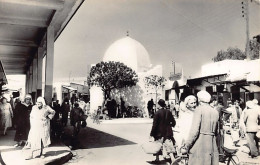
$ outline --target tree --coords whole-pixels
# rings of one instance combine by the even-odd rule
[[[246,57],[245,52],[244,52],[238,48],[234,48],[230,47],[226,50],[228,51],[224,51],[222,50],[217,52],[217,56],[215,56],[212,60],[215,62],[222,61],[226,59],[239,60],[244,60]]]
[[[222,50],[217,52],[217,56],[215,56],[212,60],[215,62],[222,61],[226,59],[237,60],[242,60],[246,59],[246,55],[244,51],[243,51],[238,48],[229,47],[226,52]],[[249,57],[251,60],[258,59],[259,59],[260,44],[257,40],[257,37],[256,39],[250,40],[249,47],[250,48],[249,53],[250,53]]]
[[[144,82],[145,80],[145,85],[148,89],[149,90],[151,89],[155,91],[156,98],[156,102],[157,104],[158,91],[159,89],[163,89],[163,88],[165,85],[166,79],[162,76],[155,75],[152,75],[145,77]]]
[[[250,40],[249,48],[250,46],[250,59],[259,59],[260,44],[259,39],[260,38],[256,38],[252,40]]]
[[[97,64],[91,68],[90,73],[88,77],[88,85],[91,86],[95,85],[101,87],[103,92],[106,100],[110,96],[111,90],[118,88],[121,88],[135,86],[138,81],[138,77],[136,73],[133,70],[122,63],[118,62],[110,61],[108,62],[101,62]]]

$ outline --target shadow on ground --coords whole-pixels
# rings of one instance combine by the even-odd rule
[[[125,145],[131,145],[136,144],[136,143],[104,132],[91,128],[87,127],[87,128],[82,129],[77,137],[72,137],[72,135],[73,127],[69,126],[64,131],[64,135],[63,133],[62,141],[68,146],[72,146],[73,148],[71,149],[81,149],[100,148],[109,147]]]

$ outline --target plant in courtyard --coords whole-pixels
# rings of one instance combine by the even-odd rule
[[[165,85],[166,79],[162,76],[155,75],[152,75],[145,77],[144,82],[145,80],[145,85],[148,90],[152,90],[155,92],[151,94],[155,94],[156,100],[155,100],[157,104],[158,90],[159,90],[163,89]]]
[[[110,96],[111,90],[121,88],[135,86],[138,81],[138,77],[134,70],[133,70],[122,63],[118,62],[110,61],[108,62],[101,62],[97,64],[91,68],[90,73],[88,77],[88,85],[91,86],[95,85],[101,87],[104,94],[105,99],[109,98]]]

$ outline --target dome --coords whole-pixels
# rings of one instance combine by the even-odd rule
[[[135,40],[127,36],[127,37],[118,40],[113,43],[106,51],[104,56],[103,61],[112,61],[121,62],[123,63],[137,72],[142,72],[147,71],[150,67],[151,65],[149,55],[147,51],[142,44]]]

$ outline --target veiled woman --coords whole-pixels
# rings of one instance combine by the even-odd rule
[[[16,132],[15,136],[14,141],[17,141],[17,144],[14,146],[17,147],[23,145],[24,142],[24,145],[26,141],[27,141],[30,128],[30,115],[32,108],[32,99],[31,95],[27,94],[24,99],[24,100],[21,104],[17,104],[15,108],[16,110],[17,117],[16,118],[16,123],[17,125]]]
[[[192,126],[192,121],[194,112],[197,105],[197,99],[195,96],[191,95],[190,95],[186,97],[184,101],[183,107],[179,107],[181,108],[179,120],[178,119],[177,125],[179,133],[175,136],[176,143],[178,147],[180,149],[179,147],[181,147],[183,142],[188,138],[189,133]]]
[[[45,101],[43,97],[38,97],[37,100],[36,105],[32,107],[32,110],[30,116],[30,122],[31,126],[28,138],[28,145],[30,146],[31,154],[25,159],[32,159],[34,151],[36,151],[40,150],[40,155],[38,156],[42,156],[43,151],[43,147],[44,148],[51,144],[50,137],[50,120],[54,117],[55,113],[56,112],[52,109],[47,105],[46,105]]]

